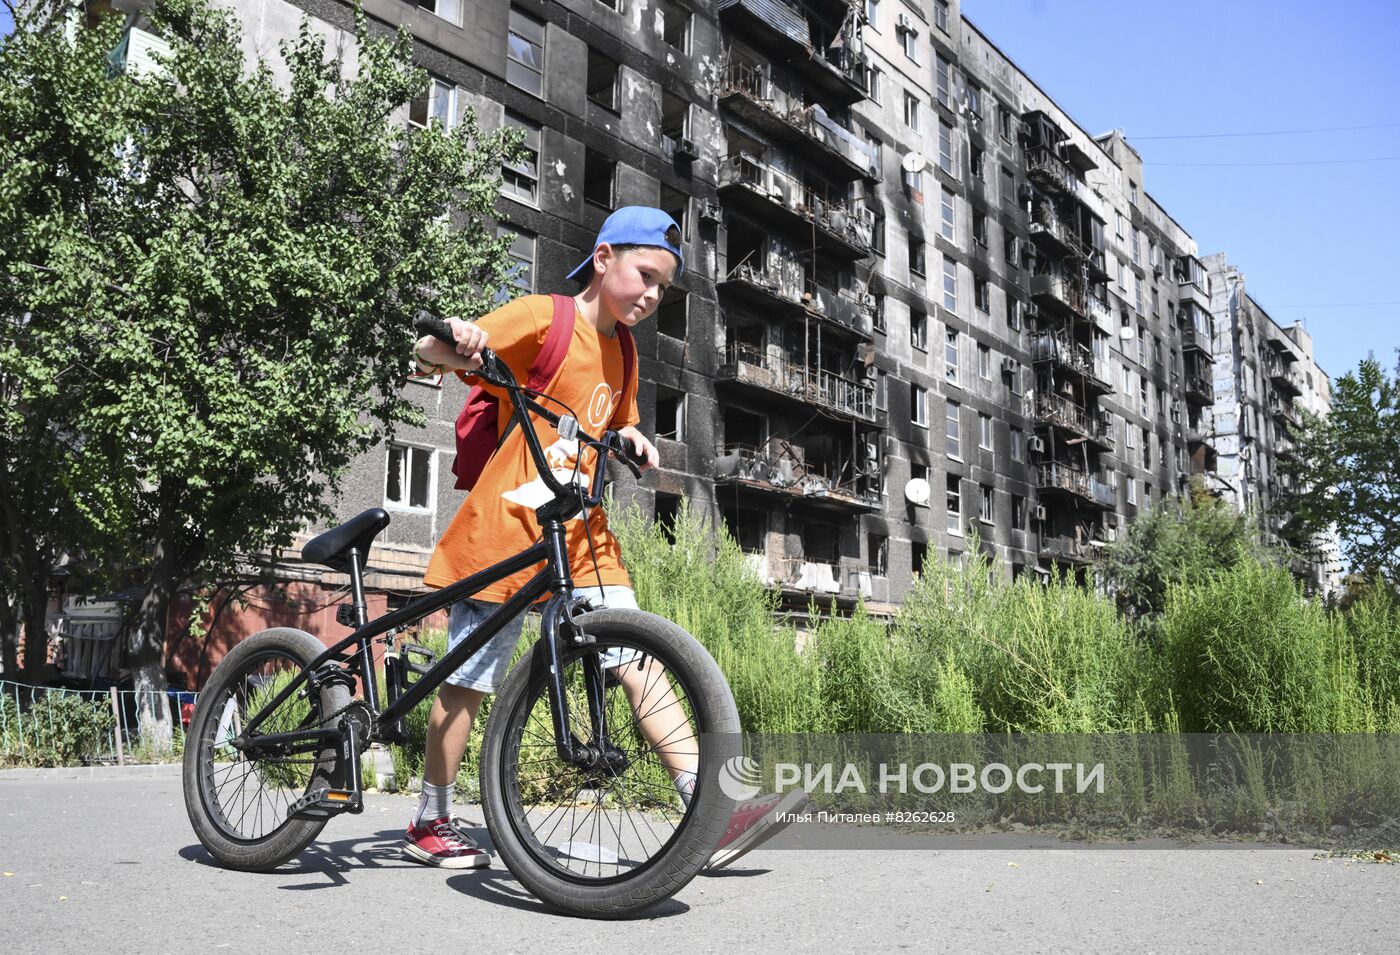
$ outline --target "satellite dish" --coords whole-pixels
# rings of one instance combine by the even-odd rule
[[[904,491],[906,499],[912,504],[919,506],[927,504],[931,496],[931,490],[928,481],[922,478],[913,478],[907,482]]]
[[[1130,341],[1136,338],[1137,334],[1135,328],[1130,324],[1124,324],[1120,327],[1119,336],[1122,341]]]
[[[910,152],[901,159],[901,167],[906,173],[914,174],[923,170],[927,165],[927,159],[922,153],[916,152]]]

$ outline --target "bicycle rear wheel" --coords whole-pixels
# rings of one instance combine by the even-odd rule
[[[580,743],[594,743],[583,673],[591,658],[603,659],[611,650],[622,664],[605,670],[604,710],[615,758],[608,766],[588,771],[562,761],[557,754],[549,701],[548,658],[541,643],[531,648],[509,675],[493,707],[482,754],[481,785],[487,826],[503,861],[522,884],[548,904],[571,913],[600,918],[624,918],[643,911],[677,892],[704,867],[727,826],[734,804],[717,786],[719,766],[739,753],[739,719],[728,685],[712,657],[685,631],[667,620],[638,610],[612,609],[584,614],[578,622],[596,643],[566,649],[562,662],[571,731]],[[681,803],[673,782],[675,768],[690,765],[698,778],[688,809]]]
[[[261,632],[239,643],[217,666],[202,693],[187,736],[183,772],[185,802],[190,821],[201,843],[223,866],[246,871],[270,871],[299,853],[318,835],[327,820],[292,818],[292,805],[307,792],[320,787],[338,788],[342,772],[338,748],[333,742],[299,754],[249,756],[229,744],[243,732],[244,721],[257,713],[324,649],[323,643],[310,634],[295,629],[277,628]],[[323,726],[351,702],[349,688],[333,684],[312,695],[305,686],[282,702],[259,727],[264,734]]]

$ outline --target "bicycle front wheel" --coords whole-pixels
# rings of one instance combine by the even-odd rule
[[[603,701],[611,759],[591,771],[566,763],[557,754],[549,697],[549,665],[544,646],[537,642],[510,673],[493,708],[482,753],[481,784],[486,823],[500,857],[522,884],[546,903],[571,913],[602,919],[632,916],[675,894],[703,868],[727,826],[734,804],[717,786],[719,766],[738,754],[740,724],[730,688],[710,654],[684,630],[663,618],[635,609],[604,609],[580,616],[579,624],[595,643],[568,647],[563,654],[563,678],[571,731],[578,742],[595,745],[584,672],[594,659],[603,666]],[[697,785],[687,807],[680,798],[674,782],[679,772],[695,772]]]
[[[289,628],[277,628],[260,632],[236,645],[215,669],[202,692],[186,740],[183,771],[185,804],[192,825],[203,846],[225,867],[247,871],[269,871],[301,852],[325,826],[325,819],[295,818],[292,809],[298,798],[319,787],[338,788],[346,770],[333,741],[307,752],[251,757],[230,744],[242,734],[245,721],[259,712],[325,648],[321,642],[309,633]],[[350,692],[344,685],[331,685],[314,694],[305,687],[285,699],[260,725],[264,734],[325,727],[350,703]]]

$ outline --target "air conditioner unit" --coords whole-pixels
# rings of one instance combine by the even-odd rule
[[[898,32],[910,32],[914,30],[913,22],[911,18],[908,14],[901,13],[897,15],[896,28]]]
[[[1027,446],[1030,451],[1034,453],[1044,453],[1044,441],[1038,436],[1031,436],[1027,442]]]
[[[698,158],[698,150],[694,140],[687,138],[681,138],[676,141],[676,145],[673,154],[675,158],[687,161],[693,161]]]
[[[1013,374],[1019,373],[1020,367],[1020,363],[1017,359],[1010,357],[1003,357],[1001,366],[1004,373]]]
[[[717,224],[722,220],[722,209],[718,203],[711,201],[704,201],[701,207],[700,214],[701,221],[706,223]]]
[[[876,296],[873,294],[867,293],[862,295],[861,300],[862,307],[873,311],[877,305]]]
[[[1035,517],[1037,521],[1043,522],[1047,520],[1048,516],[1046,507],[1044,505],[1038,504],[1035,509]]]

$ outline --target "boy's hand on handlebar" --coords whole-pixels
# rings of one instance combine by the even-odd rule
[[[642,433],[632,426],[628,426],[619,430],[618,434],[634,452],[642,472],[659,466],[659,453],[656,448]]]
[[[418,341],[418,352],[420,363],[424,359],[447,368],[462,368],[473,373],[481,368],[481,350],[487,347],[488,337],[486,332],[473,324],[459,318],[453,317],[444,321],[451,330],[457,345],[451,347],[432,335],[425,335]]]

